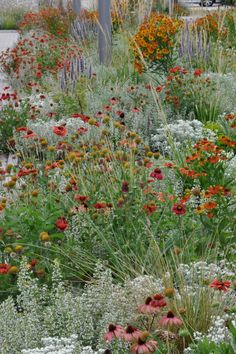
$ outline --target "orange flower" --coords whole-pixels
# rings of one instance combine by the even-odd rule
[[[211,210],[215,208],[216,208],[217,204],[217,203],[213,201],[210,201],[205,203],[201,206],[206,210]]]

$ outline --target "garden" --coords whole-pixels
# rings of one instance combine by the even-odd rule
[[[20,37],[15,45],[0,54],[0,68],[8,83],[0,93],[0,155],[15,157],[15,163],[0,163],[0,354],[150,354],[236,354],[236,85],[236,10],[233,6],[217,8],[210,12],[202,9],[195,17],[189,10],[176,3],[170,16],[164,1],[118,0],[111,2],[110,20],[111,38],[104,31],[98,11],[83,9],[76,12],[70,2],[56,7],[43,1],[38,11],[12,10],[4,28],[17,29]],[[101,37],[105,38],[105,60],[101,59]]]

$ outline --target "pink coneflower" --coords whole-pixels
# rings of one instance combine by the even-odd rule
[[[136,107],[135,106],[132,110],[133,113],[138,113],[142,110],[140,108]]]
[[[110,99],[110,103],[113,105],[117,104],[119,101],[117,98],[113,97]]]
[[[157,169],[154,169],[154,171],[150,173],[150,177],[160,180],[162,180],[164,178],[162,172],[159,168],[155,168]]]
[[[231,282],[229,281],[225,281],[223,282],[218,279],[214,280],[209,286],[212,288],[214,288],[220,291],[222,291],[227,292],[231,284]]]
[[[123,335],[123,339],[126,341],[132,341],[136,339],[137,341],[140,336],[142,332],[134,327],[130,325],[128,325],[125,330],[124,334]]]
[[[110,324],[108,328],[108,332],[105,334],[104,338],[105,340],[110,342],[114,338],[122,338],[124,333],[124,328],[122,326],[118,325]]]
[[[107,106],[103,106],[103,109],[109,112],[112,111],[112,107],[108,105]]]
[[[99,118],[103,118],[105,114],[102,112],[100,111],[96,113],[96,117]]]
[[[169,311],[166,316],[162,317],[159,323],[160,323],[161,326],[166,327],[172,327],[176,326],[177,327],[182,325],[182,320],[175,316],[173,312],[171,311]]]
[[[172,211],[177,215],[182,215],[186,213],[186,206],[182,203],[175,203],[172,208]]]
[[[155,306],[153,302],[153,298],[152,297],[148,297],[145,302],[145,303],[139,306],[138,310],[142,313],[148,313],[152,314],[157,312],[159,311],[159,307]]]
[[[131,348],[131,352],[135,354],[148,354],[152,353],[156,350],[157,346],[157,342],[153,340],[147,340],[149,334],[147,331],[143,332],[142,332],[138,339],[136,343],[135,342]]]

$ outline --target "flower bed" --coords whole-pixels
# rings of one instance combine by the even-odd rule
[[[5,87],[0,97],[0,151],[14,153],[18,161],[16,167],[11,164],[0,167],[0,296],[0,354],[53,353],[95,354],[107,353],[167,353],[175,354],[220,352],[224,354],[233,352],[235,347],[235,299],[236,295],[235,270],[235,189],[236,167],[235,159],[236,95],[234,52],[228,41],[211,35],[206,24],[210,16],[190,26],[161,14],[152,14],[138,29],[133,14],[114,30],[112,66],[108,68],[98,65],[95,56],[96,30],[86,21],[94,16],[94,12],[78,19],[73,28],[87,28],[82,34],[77,30],[76,41],[69,35],[69,26],[60,26],[65,14],[50,8],[37,14],[37,22],[32,14],[26,15],[20,40],[14,48],[3,53],[0,60],[12,86]],[[203,43],[207,44],[214,56],[207,64]],[[225,21],[223,26],[227,32],[233,31],[231,22]],[[127,39],[127,27],[135,36]],[[222,66],[221,53],[228,53]],[[156,45],[155,54],[147,45]],[[204,67],[196,65],[205,61]]]

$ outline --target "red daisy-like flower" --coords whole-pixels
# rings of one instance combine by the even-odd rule
[[[181,203],[175,203],[172,208],[172,211],[177,215],[184,215],[186,212],[186,208],[185,204]]]
[[[194,74],[195,77],[200,76],[202,75],[203,71],[200,69],[195,69]]]
[[[68,225],[69,225],[67,220],[65,219],[67,218],[62,217],[57,219],[56,224],[57,228],[61,231],[65,231],[68,227]]]
[[[231,282],[229,281],[223,281],[225,282],[218,280],[220,279],[217,279],[213,281],[210,285],[210,287],[218,290],[221,291],[227,292],[231,284]]]
[[[61,136],[63,137],[67,135],[68,131],[66,127],[62,126],[54,126],[53,129],[53,131],[56,135]]]
[[[162,173],[161,169],[157,168],[155,170],[150,173],[150,177],[154,178],[158,180],[162,180],[164,178]]]

